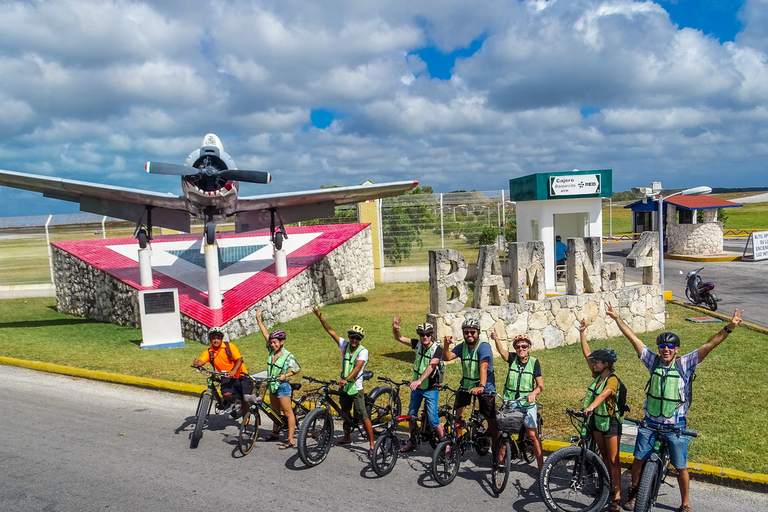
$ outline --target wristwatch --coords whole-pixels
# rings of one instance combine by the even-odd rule
[[[729,329],[727,326],[723,328],[724,331],[729,334],[733,332],[733,330]]]

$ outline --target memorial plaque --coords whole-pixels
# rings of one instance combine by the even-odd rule
[[[174,293],[171,291],[162,291],[164,292],[145,293],[143,298],[144,300],[144,310],[147,315],[152,314],[173,313],[175,309]]]
[[[168,348],[183,347],[185,342],[182,333],[177,289],[164,289],[160,290],[145,290],[139,291],[139,302],[141,319],[142,339],[141,348]]]

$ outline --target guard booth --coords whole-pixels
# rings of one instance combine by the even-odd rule
[[[545,280],[547,289],[554,289],[556,284],[555,264],[555,239],[558,234],[565,244],[570,237],[602,237],[602,197],[612,197],[612,169],[531,174],[510,180],[510,200],[516,202],[517,242],[543,241],[545,250]]]

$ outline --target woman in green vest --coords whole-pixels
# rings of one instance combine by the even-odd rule
[[[301,370],[299,365],[292,353],[284,348],[284,342],[286,338],[285,332],[281,330],[275,330],[269,333],[261,320],[261,309],[256,315],[260,329],[266,341],[269,352],[267,359],[267,372],[269,377],[278,377],[277,381],[269,382],[270,404],[277,415],[285,414],[288,425],[288,433],[287,440],[278,447],[283,450],[294,447],[294,437],[296,422],[292,407],[291,396],[292,392],[288,378],[298,374]],[[271,434],[265,438],[259,439],[263,441],[279,440],[279,425],[273,423],[273,428]]]
[[[579,328],[582,351],[592,374],[593,380],[588,389],[583,402],[583,410],[589,418],[587,426],[592,432],[611,479],[611,490],[612,500],[607,509],[612,512],[617,512],[621,510],[621,499],[620,495],[621,481],[621,475],[619,455],[621,432],[621,425],[617,408],[617,395],[619,387],[619,380],[614,374],[614,364],[618,359],[613,349],[602,348],[591,352],[585,334],[587,326],[586,321],[582,319]]]

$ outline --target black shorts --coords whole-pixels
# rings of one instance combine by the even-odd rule
[[[222,378],[220,389],[222,394],[223,395],[231,393],[235,399],[243,399],[244,394],[253,394],[253,383],[252,379],[243,375],[237,379],[229,378]]]
[[[348,413],[353,412],[355,418],[359,421],[363,421],[367,419],[370,419],[366,409],[364,392],[360,390],[355,395],[349,395],[343,392],[339,397],[339,404],[341,409]]]
[[[602,433],[604,437],[612,437],[621,436],[622,432],[622,426],[621,422],[614,417],[611,417],[609,421],[609,427],[607,431],[603,432],[599,431],[596,427],[594,416],[589,419],[588,426],[590,430],[600,432]]]
[[[489,393],[485,395],[485,393],[478,396],[478,406],[479,412],[488,419],[496,419],[496,412],[495,395]],[[466,391],[460,391],[456,393],[454,405],[454,409],[456,409],[470,405],[472,400],[472,395]]]

